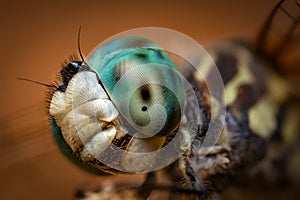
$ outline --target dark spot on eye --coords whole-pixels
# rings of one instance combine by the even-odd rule
[[[157,49],[149,48],[146,49],[152,51],[153,51],[157,53],[158,56],[162,59],[164,59],[164,57],[161,50]]]
[[[161,59],[164,59],[164,57],[161,51],[162,50],[156,50],[156,52]]]
[[[140,109],[145,112],[146,110],[147,112],[147,108],[148,107],[144,106]]]
[[[147,55],[143,53],[137,53],[136,56],[142,59],[146,59],[147,57]]]
[[[118,76],[114,79],[117,81],[121,80],[120,79],[120,77]]]
[[[150,93],[149,89],[147,85],[144,85],[141,89],[141,95],[143,100],[145,101],[149,101],[150,99]]]

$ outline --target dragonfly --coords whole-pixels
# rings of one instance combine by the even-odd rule
[[[33,130],[33,132],[36,132],[36,130]],[[43,131],[38,131],[41,133]],[[42,127],[42,129],[43,129],[43,128]]]

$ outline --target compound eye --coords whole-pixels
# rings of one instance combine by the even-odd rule
[[[180,122],[182,106],[184,101],[184,94],[182,85],[182,81],[177,68],[173,62],[163,50],[151,41],[144,38],[136,37],[128,37],[115,40],[105,45],[96,51],[92,55],[88,61],[87,61],[92,68],[95,69],[109,96],[120,113],[130,125],[136,129],[135,133],[138,132],[146,137],[159,136],[165,136],[174,133]],[[120,48],[115,49],[116,45]]]

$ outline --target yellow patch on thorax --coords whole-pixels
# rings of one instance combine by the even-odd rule
[[[282,79],[272,72],[268,70],[268,76],[266,77],[267,87],[267,91],[265,95],[250,109],[249,114],[249,126],[252,131],[264,138],[269,138],[275,130],[277,126],[277,114],[280,106],[288,96],[288,90],[287,85]]]
[[[238,51],[236,56],[238,59],[237,67],[238,71],[234,78],[228,82],[225,88],[225,95],[226,93],[225,102],[225,106],[229,105],[235,101],[237,97],[239,87],[244,84],[250,84],[254,82],[255,78],[248,65],[250,58],[249,53],[245,51]]]
[[[299,126],[300,118],[300,106],[298,105],[292,105],[288,110],[284,120],[283,123],[281,131],[283,136],[283,140],[286,145],[290,145],[297,141],[299,137],[300,125]]]

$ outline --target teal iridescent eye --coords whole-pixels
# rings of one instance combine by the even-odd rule
[[[149,137],[154,135],[163,136],[173,133],[178,126],[181,118],[181,109],[180,105],[183,105],[184,99],[182,84],[176,67],[167,54],[154,43],[144,38],[138,37],[128,37],[115,40],[107,44],[93,52],[91,57],[87,61],[88,65],[96,71],[110,97],[120,112],[132,126],[138,130],[142,134]]]

